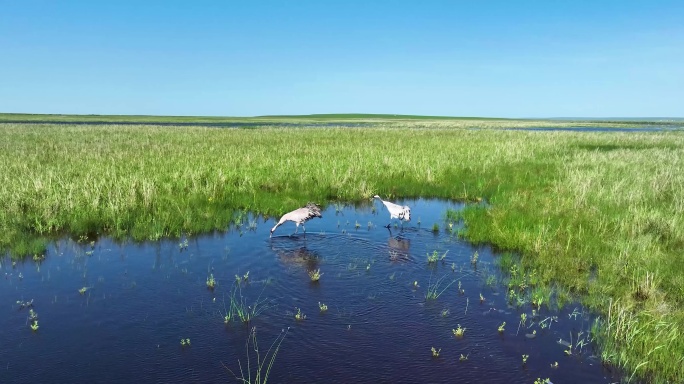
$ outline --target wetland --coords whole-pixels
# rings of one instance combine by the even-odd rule
[[[246,363],[245,343],[254,327],[261,349],[281,339],[270,380],[442,381],[455,377],[486,377],[488,382],[532,382],[549,377],[554,382],[683,381],[684,281],[680,272],[684,242],[684,140],[680,123],[650,125],[637,122],[579,122],[455,119],[373,119],[366,117],[355,119],[314,119],[327,125],[287,126],[258,121],[253,129],[228,129],[224,127],[103,124],[0,123],[0,244],[5,287],[1,291],[5,312],[2,381],[28,381],[51,375],[70,375],[71,381],[90,381],[108,365],[122,378],[203,380],[239,376],[238,359]],[[284,225],[271,241],[267,233],[277,217],[311,200],[324,206],[324,217],[307,223],[307,236],[289,237]],[[411,222],[403,228],[383,228],[390,216],[377,205],[375,211],[367,203],[373,195],[414,205]],[[248,324],[223,318],[245,308],[232,303],[258,304],[260,311]],[[540,321],[555,316],[559,321],[542,330]],[[24,369],[42,355],[41,369]],[[313,284],[308,273],[320,269],[320,280]],[[476,250],[480,258],[476,269],[470,261]],[[461,340],[454,334],[459,325],[466,329]],[[577,126],[602,128],[594,131],[575,130]],[[408,367],[401,378],[393,367]],[[59,371],[65,361],[76,369]],[[525,329],[517,328],[526,314]]]

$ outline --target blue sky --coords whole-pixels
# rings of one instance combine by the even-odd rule
[[[684,1],[342,1],[62,1],[0,0],[0,112],[45,113],[246,116],[270,114],[348,113],[374,113],[506,117],[603,117],[684,116]]]

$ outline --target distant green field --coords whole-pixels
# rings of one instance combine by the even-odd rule
[[[516,120],[514,119],[482,117],[463,117],[441,116],[406,115],[396,114],[356,114],[351,113],[347,114],[319,114],[297,115],[270,115],[258,116],[255,118],[284,119],[306,119],[329,120],[365,119],[396,120]]]
[[[157,123],[214,123],[240,121],[248,120],[254,118],[232,117],[191,116],[164,116],[142,115],[73,115],[51,114],[22,114],[2,113],[0,116],[0,122],[53,122],[57,123],[70,122],[109,122],[113,123],[120,122]]]

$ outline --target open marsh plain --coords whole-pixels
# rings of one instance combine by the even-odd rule
[[[600,363],[619,368],[621,381],[684,382],[684,342],[681,337],[684,324],[684,278],[680,271],[684,256],[684,133],[676,122],[652,131],[608,132],[512,130],[535,127],[649,127],[651,123],[529,121],[519,120],[347,118],[329,117],[314,119],[259,118],[237,128],[190,126],[112,124],[21,123],[4,116],[0,131],[0,246],[7,255],[1,265],[15,287],[30,281],[18,281],[16,268],[41,269],[61,252],[55,247],[68,237],[90,241],[145,241],[145,247],[167,247],[194,235],[238,231],[251,216],[258,228],[272,226],[274,217],[312,201],[331,208],[339,202],[360,203],[377,194],[389,199],[441,198],[466,204],[452,220],[457,227],[456,238],[494,247],[490,262],[495,266],[502,252],[513,252],[496,275],[497,286],[507,298],[512,290],[524,303],[501,299],[501,305],[512,304],[515,321],[507,326],[517,328],[520,313],[531,314],[532,287],[553,292],[537,310],[552,313],[551,302],[578,300],[596,315],[590,332]],[[379,231],[382,218],[369,220],[353,216],[350,228],[346,217],[324,216],[326,232],[348,235],[357,225]],[[435,223],[444,242],[455,235],[443,233],[449,222],[444,208],[417,230],[415,220],[409,224],[409,236],[426,235]],[[277,357],[275,373],[280,359],[302,359],[314,353],[320,342],[288,347],[288,335]],[[225,288],[227,276],[248,271],[237,264],[219,272],[205,260],[204,269],[212,268]],[[414,240],[420,247],[410,254],[414,261],[443,246]],[[336,253],[333,270],[321,278],[320,287],[349,263]],[[7,328],[2,332],[24,332],[33,337],[50,331],[41,318],[41,330]],[[438,300],[463,300],[454,284]],[[473,254],[470,249],[452,261],[460,269]],[[467,290],[481,290],[487,276],[478,276]],[[317,291],[313,289],[290,297],[312,301]],[[431,351],[403,351],[400,358],[411,358]],[[528,374],[501,378],[532,383]],[[93,282],[74,277],[75,290]],[[393,271],[389,262],[380,269],[387,279]],[[375,319],[375,334],[382,335],[382,318]],[[269,320],[271,329],[286,327],[281,320]],[[204,279],[197,271],[193,278],[206,291]],[[258,244],[269,241],[260,237],[243,237]],[[522,364],[510,362],[504,368],[519,370]],[[317,248],[322,235],[310,236]],[[480,303],[476,295],[468,298],[471,305]],[[562,370],[551,381],[563,382]],[[297,278],[283,283],[310,283]],[[272,333],[260,345],[271,345]],[[286,249],[301,239],[288,239]],[[312,333],[299,328],[297,337]],[[298,122],[292,127],[277,122]],[[256,277],[265,280],[273,271]],[[438,358],[434,371],[442,369]],[[12,300],[31,300],[27,295]],[[143,275],[135,283],[145,284]]]

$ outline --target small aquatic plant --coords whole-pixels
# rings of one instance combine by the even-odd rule
[[[318,282],[323,274],[323,273],[320,272],[320,268],[316,270],[312,270],[308,272],[309,277],[312,282]]]
[[[300,308],[296,308],[297,310],[297,312],[294,316],[297,321],[301,321],[305,319],[306,319],[306,315],[302,313]]]
[[[432,264],[437,262],[440,261],[444,261],[445,258],[448,252],[448,250],[443,253],[445,254],[440,255],[436,249],[432,254],[427,253],[427,260],[428,264]]]
[[[552,364],[550,364],[550,367],[556,369],[554,368],[558,368],[559,365],[557,361]]]
[[[206,284],[209,289],[213,290],[217,284],[217,283],[213,275],[212,273],[208,278],[207,276]]]
[[[468,359],[469,354],[467,355],[460,354],[459,361],[467,361]]]
[[[558,322],[558,320],[557,316],[550,316],[540,321],[539,324],[542,329],[544,329],[548,327],[550,330],[552,322]]]
[[[33,331],[37,331],[39,329],[38,320],[34,320],[30,325],[30,326]]]
[[[186,347],[191,345],[190,340],[189,338],[183,339],[182,337],[180,341],[181,346]]]
[[[498,331],[499,333],[503,333],[505,331],[505,327],[506,323],[505,321],[498,327]]]
[[[510,290],[509,291],[507,296],[508,298],[508,302],[512,304],[513,303],[517,301],[517,296],[516,292],[512,289]]]
[[[529,357],[529,355],[525,354],[523,354],[522,357],[522,364],[525,365],[526,365],[526,363]]]
[[[89,288],[90,287],[83,287],[78,290],[78,292],[82,295],[86,293],[86,292]]]
[[[450,314],[450,310],[446,308],[441,311],[441,316],[444,317],[448,316]]]
[[[15,302],[18,304],[19,304],[20,308],[18,309],[22,309],[26,307],[32,307],[33,305],[33,299],[29,300],[31,301],[23,301],[19,300]]]
[[[582,312],[579,311],[577,307],[576,306],[573,310],[573,312],[568,315],[568,318],[571,319],[576,320],[577,316],[582,315]]]
[[[482,294],[481,292],[479,295],[480,303],[482,304],[485,300],[485,298]]]
[[[471,257],[471,264],[474,266],[476,266],[479,258],[479,255],[477,251],[475,251],[473,255]]]
[[[532,293],[531,298],[531,302],[533,306],[537,308],[541,308],[541,305],[545,302],[549,303],[548,302],[548,297],[550,297],[550,291],[541,287],[536,287]]]
[[[542,378],[537,378],[534,382],[534,384],[550,384],[552,383],[550,379],[551,378],[541,379]]]
[[[328,310],[328,306],[326,304],[319,302],[318,303],[318,307],[319,305],[320,312],[326,312]]]
[[[526,313],[522,313],[520,316],[520,320],[518,328],[516,332],[516,335],[518,335],[519,330],[521,326],[525,326],[527,318],[527,317]]]
[[[248,229],[251,231],[256,231],[257,227],[257,223],[255,219],[250,219],[248,225]]]
[[[434,223],[432,229],[433,232],[435,233],[439,232],[439,225],[436,223]]]
[[[187,249],[189,245],[189,243],[187,239],[183,240],[185,241],[182,241],[178,244],[179,248],[181,251]]]
[[[462,328],[459,323],[458,326],[456,329],[452,329],[453,334],[457,337],[459,337],[459,338],[464,336],[464,331],[465,333],[466,329],[465,327]]]
[[[436,358],[439,357],[441,351],[441,347],[438,351],[435,347],[431,347],[431,349],[432,357]]]

